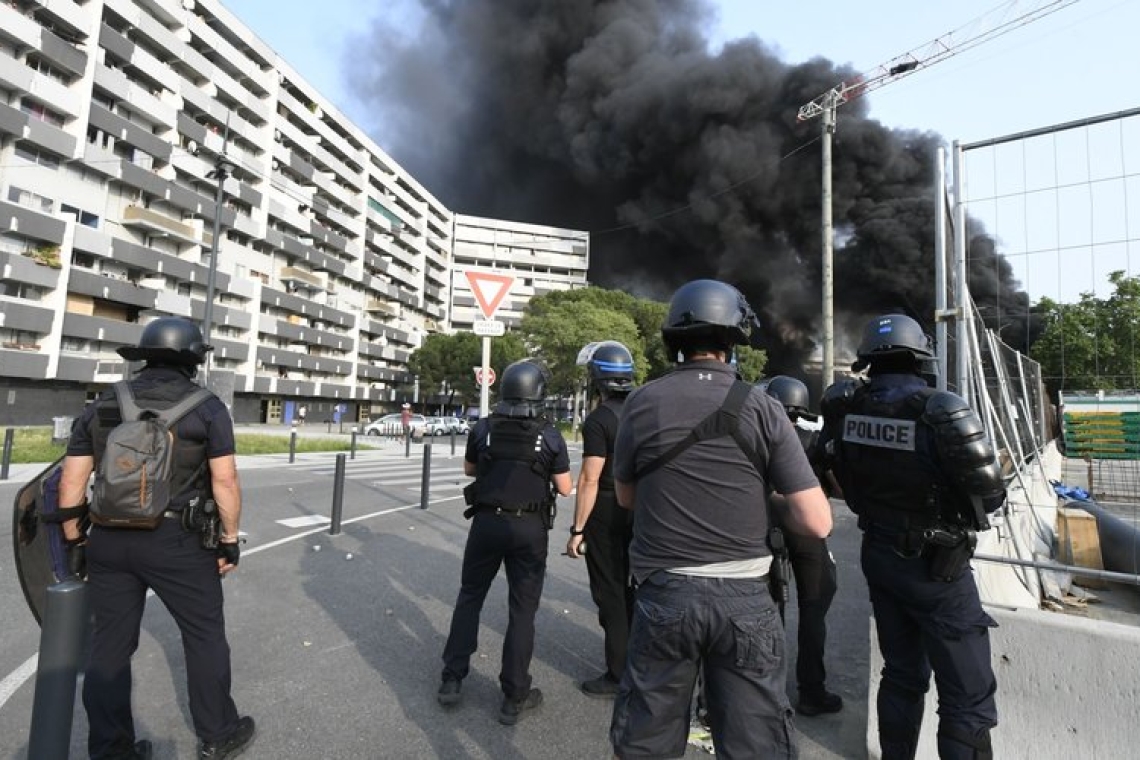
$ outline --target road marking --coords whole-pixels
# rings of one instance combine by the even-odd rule
[[[330,518],[319,515],[306,515],[302,516],[277,520],[276,523],[289,528],[299,528],[326,524],[330,522]]]
[[[4,705],[13,694],[36,672],[38,663],[38,653],[33,655],[15,670],[0,682],[0,708]]]

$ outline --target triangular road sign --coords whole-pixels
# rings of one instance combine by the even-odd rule
[[[514,280],[515,276],[474,270],[465,270],[464,274],[470,286],[477,304],[485,317],[491,319],[507,295]]]

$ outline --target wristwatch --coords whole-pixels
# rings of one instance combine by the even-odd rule
[[[580,536],[584,534],[584,530],[578,530],[571,526],[569,530],[571,536]]]

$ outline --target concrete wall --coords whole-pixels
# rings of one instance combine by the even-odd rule
[[[991,631],[991,660],[998,684],[997,703],[1000,723],[992,734],[994,757],[1042,760],[1081,758],[1123,758],[1140,756],[1140,721],[1135,720],[1140,699],[1140,628],[1046,611],[986,606],[1000,627]],[[879,759],[877,716],[874,711],[882,662],[872,619],[867,746],[869,758]],[[937,705],[933,682],[928,698],[917,758],[936,758]]]
[[[75,385],[54,384],[49,381],[26,381],[5,377],[0,383],[0,426],[51,426],[54,416],[78,416],[84,407],[86,400],[86,389]]]

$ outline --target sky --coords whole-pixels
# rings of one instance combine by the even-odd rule
[[[969,143],[1140,106],[1134,73],[1140,72],[1140,3],[1135,0],[1079,0],[1022,27],[896,81],[867,95],[871,117],[890,127],[935,131],[949,142]],[[957,0],[953,3],[906,0],[817,0],[801,3],[754,0],[715,0],[717,18],[707,31],[713,48],[728,40],[755,35],[787,63],[798,63],[819,56],[866,73],[908,51],[926,51],[937,37],[953,43],[971,38],[997,22],[1050,3],[1044,1]],[[414,14],[415,0],[387,0],[370,4],[360,0],[228,0],[223,3],[319,92],[385,147],[368,105],[355,100],[349,83],[354,52],[379,14]],[[976,211],[1010,251],[1016,274],[1031,293],[1069,301],[1086,289],[1103,293],[1109,268],[1132,268],[1127,259],[1133,246],[1072,252],[1044,263],[1030,255],[1039,248],[1066,248],[1073,233],[1057,229],[1046,242],[1025,230],[1049,215],[1048,209],[1011,211],[996,198],[1012,188],[999,188],[994,177],[1003,158],[1000,149],[971,155],[966,174],[978,177],[976,193],[994,199]],[[1140,228],[1139,188],[1134,186],[1133,199],[1108,202],[1109,207],[1130,207],[1123,222],[1106,231],[1084,216],[1066,225],[1103,240],[1130,241]],[[1075,162],[1092,164],[1090,148],[1060,142],[1039,149],[1041,164],[1052,168],[1045,173],[1060,177],[1069,152]],[[1136,171],[1123,154],[1108,158],[1107,174]],[[1076,142],[1121,141],[1120,129],[1105,136],[1076,136]],[[1074,255],[1098,260],[1080,269],[1080,276],[1070,276]],[[1024,155],[1013,159],[1022,173],[1034,164]],[[1140,161],[1140,144],[1127,155]],[[1088,167],[1081,182],[1092,178],[1096,171]],[[1066,199],[1054,197],[1054,207]]]

